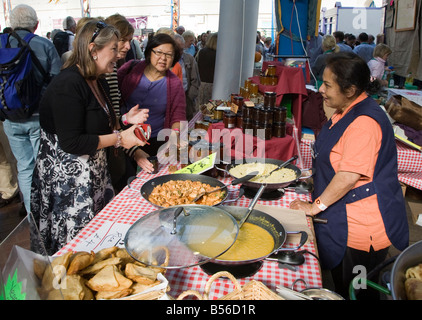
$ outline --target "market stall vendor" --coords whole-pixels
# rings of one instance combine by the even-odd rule
[[[332,54],[324,71],[323,83],[319,90],[327,107],[335,109],[335,113],[323,128],[316,140],[313,151],[313,163],[315,169],[313,203],[296,200],[290,204],[290,208],[303,210],[308,214],[322,217],[328,220],[327,224],[315,226],[322,268],[331,270],[337,293],[346,294],[348,286],[354,275],[353,268],[358,265],[364,266],[368,272],[385,259],[390,245],[394,245],[397,249],[402,250],[408,245],[409,234],[403,195],[397,177],[397,153],[393,130],[383,110],[366,94],[374,85],[370,80],[370,72],[365,62],[357,56],[345,53]]]

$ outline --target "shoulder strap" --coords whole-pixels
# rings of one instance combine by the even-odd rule
[[[21,46],[26,45],[28,46],[28,49],[31,55],[31,58],[37,68],[41,73],[45,82],[48,78],[48,75],[44,69],[33,51],[29,45],[29,42],[38,35],[36,35],[30,32],[22,39],[17,33],[13,31],[11,35],[16,38]]]

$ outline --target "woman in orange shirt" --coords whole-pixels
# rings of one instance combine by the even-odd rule
[[[353,269],[363,265],[367,274],[385,259],[391,244],[401,251],[408,246],[408,226],[403,196],[397,177],[397,154],[392,127],[385,113],[372,98],[368,97],[366,93],[376,88],[378,83],[370,81],[370,72],[365,62],[353,53],[336,53],[329,58],[323,74],[323,83],[319,90],[323,97],[325,105],[336,110],[332,117],[320,132],[315,143],[313,153],[313,165],[315,169],[313,203],[304,202],[297,199],[290,204],[290,208],[302,210],[311,215],[317,215],[328,220],[326,225],[316,224],[315,229],[322,268],[331,271],[337,292],[347,298],[348,287],[353,278],[363,269]],[[371,289],[361,295],[365,297],[372,296]]]

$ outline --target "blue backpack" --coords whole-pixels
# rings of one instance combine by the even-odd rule
[[[28,33],[23,40],[15,31],[10,34],[0,34],[1,45],[0,52],[0,120],[4,121],[6,119],[13,121],[19,121],[27,119],[37,110],[41,96],[42,87],[47,80],[48,83],[48,76],[28,44],[31,39],[36,35],[32,33]],[[45,82],[40,84],[35,80],[34,69],[34,64],[43,76]],[[11,48],[9,41],[11,36],[17,39],[18,43],[18,48]]]

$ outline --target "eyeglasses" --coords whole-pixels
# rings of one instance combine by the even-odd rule
[[[96,25],[96,30],[95,30],[91,39],[90,43],[93,43],[98,35],[99,35],[100,31],[104,28],[108,26],[107,25],[106,23],[102,21],[98,21]]]
[[[165,53],[160,51],[156,51],[152,49],[150,50],[160,58],[162,58],[164,55],[166,58],[167,59],[172,59],[174,58],[174,54]]]

